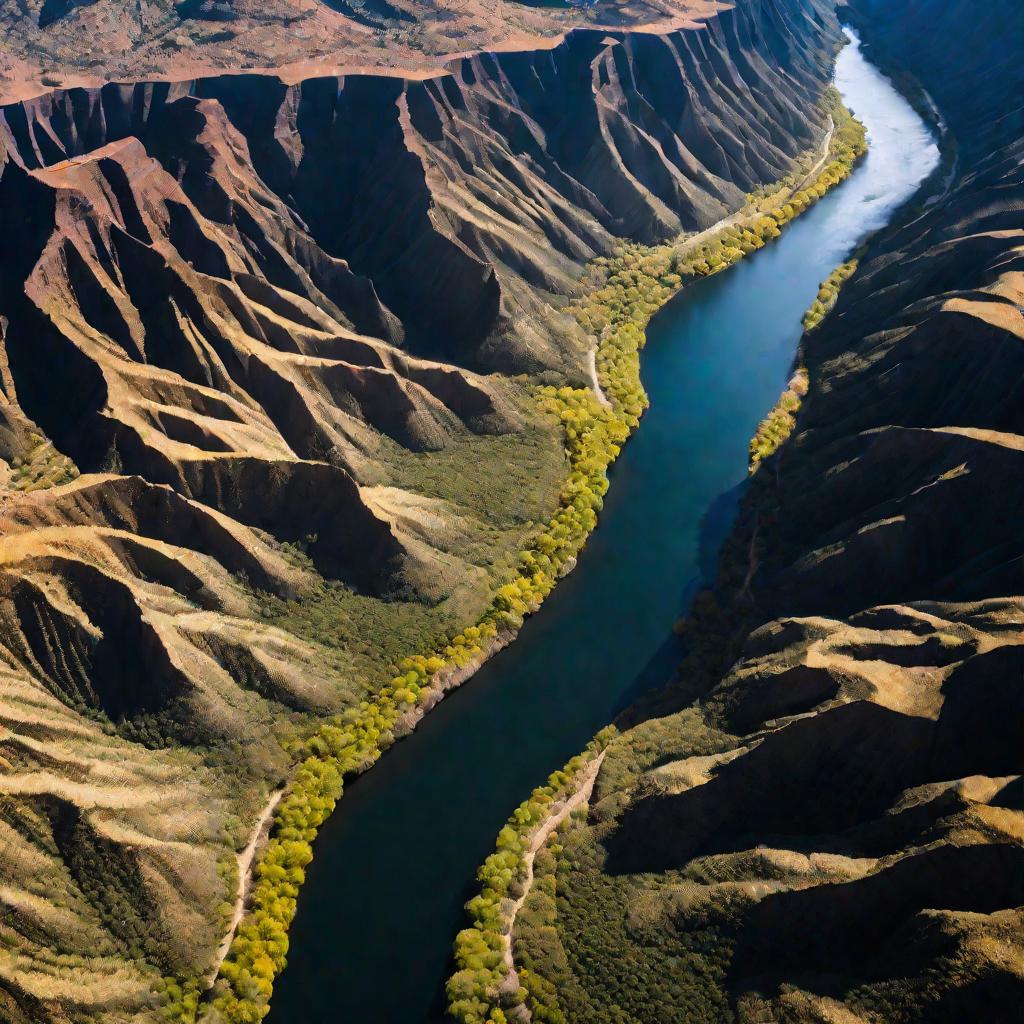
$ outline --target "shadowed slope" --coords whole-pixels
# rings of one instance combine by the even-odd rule
[[[839,31],[819,0],[740,3],[704,25],[640,34],[579,31],[545,52],[491,53],[455,59],[435,78],[372,76],[232,76],[57,90],[0,109],[0,581],[2,828],[10,829],[0,931],[16,955],[0,969],[0,1017],[39,1021],[154,1021],[164,975],[184,982],[207,975],[232,916],[238,853],[292,765],[282,745],[357,703],[395,673],[391,663],[448,642],[516,571],[518,553],[553,514],[566,471],[561,425],[536,409],[534,383],[589,383],[586,338],[563,308],[580,290],[584,263],[630,236],[652,242],[703,228],[742,205],[746,191],[785,175],[824,135],[820,103]],[[103,3],[48,12],[66,31]],[[213,18],[209,5],[188,5],[186,19]]]
[[[536,899],[536,918],[516,939],[525,959],[557,988],[629,1008],[648,984],[689,1017],[747,1022],[1015,1022],[1024,996],[1022,737],[1024,733],[1024,553],[1018,515],[1024,434],[1024,291],[1022,51],[1024,26],[1014,3],[860,1],[853,6],[865,38],[917,94],[927,88],[953,133],[939,197],[907,210],[894,228],[874,238],[827,319],[802,340],[809,385],[792,437],[758,470],[722,562],[718,586],[699,600],[685,627],[693,650],[674,683],[623,716],[630,728],[610,746],[597,781],[591,820],[561,837],[549,871],[557,901]]]

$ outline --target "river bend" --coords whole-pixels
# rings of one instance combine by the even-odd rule
[[[881,227],[938,165],[938,150],[931,132],[885,77],[866,60],[856,40],[837,59],[836,86],[868,129],[871,151],[849,179],[785,229],[782,237],[722,274],[687,287],[651,323],[641,373],[651,400],[650,411],[612,469],[610,490],[600,522],[573,571],[525,627],[516,641],[428,715],[416,733],[391,749],[371,771],[348,787],[337,811],[320,834],[291,935],[290,964],[278,982],[269,1019],[273,1024],[410,1024],[443,1019],[442,986],[475,872],[508,815],[550,772],[565,763],[639,691],[666,681],[681,655],[671,629],[698,585],[713,569],[718,547],[732,522],[746,472],[748,440],[785,385],[801,333],[800,320],[826,276],[872,231]]]

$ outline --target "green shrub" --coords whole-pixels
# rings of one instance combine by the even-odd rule
[[[607,746],[616,731],[610,726],[596,736],[581,756],[574,757],[563,769],[552,774],[545,785],[537,788],[516,810],[499,833],[494,851],[476,873],[481,891],[466,904],[471,923],[455,937],[456,971],[446,985],[449,1016],[463,1024],[501,1024],[507,1019],[504,1011],[525,1001],[529,993],[522,987],[507,984],[504,953],[511,923],[503,905],[524,879],[526,868],[524,857],[536,831],[549,815],[552,805],[575,791],[580,773]]]
[[[858,260],[852,259],[835,268],[826,280],[820,285],[818,293],[811,305],[804,315],[802,323],[805,332],[813,331],[818,327],[835,305],[842,286],[854,273],[858,265]]]
[[[791,434],[796,422],[796,417],[808,388],[808,375],[806,369],[802,367],[797,370],[786,389],[773,407],[759,425],[749,447],[749,470],[752,474],[763,461],[775,453]]]
[[[612,408],[606,408],[590,389],[544,386],[537,390],[543,408],[562,423],[569,468],[556,513],[520,554],[518,574],[499,588],[479,621],[435,649],[401,659],[390,682],[377,695],[324,725],[315,735],[293,748],[299,765],[285,798],[279,803],[267,848],[257,867],[250,909],[239,927],[215,983],[212,1003],[203,1005],[199,1019],[218,1019],[234,1024],[254,1024],[267,1015],[274,977],[283,969],[288,944],[287,933],[316,833],[341,796],[344,776],[368,768],[390,744],[402,716],[426,700],[451,670],[465,667],[485,653],[499,633],[518,630],[525,616],[537,609],[576,556],[596,522],[608,486],[607,470],[649,404],[639,374],[639,354],[650,317],[689,279],[717,272],[777,236],[781,225],[848,174],[863,146],[863,130],[833,95],[828,97],[837,126],[832,142],[832,159],[810,187],[790,197],[780,210],[778,190],[750,200],[751,224],[727,229],[697,249],[623,245],[610,257],[596,259],[589,271],[594,287],[570,309],[597,344],[598,381]],[[482,893],[468,905],[473,924],[457,940],[458,971],[448,984],[453,1012],[463,1021],[502,1024],[506,1018],[492,991],[501,957],[500,902],[516,879],[526,836],[568,780],[566,776],[534,792],[502,832],[497,848],[481,870]],[[582,766],[582,759],[574,759],[565,770],[571,775]],[[519,991],[501,997],[508,1003],[527,996]]]

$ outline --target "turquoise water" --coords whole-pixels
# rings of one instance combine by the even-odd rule
[[[442,989],[455,933],[465,924],[461,905],[472,892],[473,876],[506,818],[531,789],[568,760],[638,692],[665,681],[681,655],[671,629],[701,580],[713,569],[717,549],[733,518],[746,473],[748,440],[785,385],[800,335],[800,320],[823,279],[872,231],[884,225],[938,163],[938,150],[928,129],[886,79],[866,61],[856,41],[839,55],[835,83],[869,130],[871,152],[846,182],[785,229],[783,237],[717,277],[699,282],[672,301],[652,322],[641,369],[652,407],[615,466],[602,518],[575,568],[512,645],[428,715],[417,732],[391,749],[367,775],[352,784],[319,838],[293,929],[289,965],[277,985],[269,1020],[274,1024],[407,1024],[443,1019]]]

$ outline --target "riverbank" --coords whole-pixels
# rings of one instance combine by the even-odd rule
[[[458,934],[455,945],[456,972],[446,985],[450,1016],[457,1021],[505,1024],[508,1019],[530,1020],[530,1011],[525,1007],[527,993],[515,971],[512,940],[517,915],[528,896],[533,879],[533,859],[554,832],[589,796],[615,729],[609,727],[596,737],[586,750],[553,775],[516,809],[499,835],[495,852],[489,856],[479,870],[480,892],[467,905],[472,924]]]
[[[687,631],[692,657],[660,720],[649,718],[653,707],[630,721],[639,723],[611,744],[598,783],[596,806],[588,823],[578,822],[561,833],[539,893],[522,915],[521,934],[516,934],[517,967],[528,967],[529,1006],[542,1020],[633,1021],[684,1018],[707,1022],[729,1019],[730,942],[742,910],[778,885],[776,873],[751,871],[758,884],[746,885],[742,869],[771,860],[770,843],[741,856],[696,856],[709,850],[697,840],[687,846],[687,831],[711,830],[720,819],[699,800],[705,784],[720,780],[716,795],[741,792],[745,786],[729,785],[729,769],[718,770],[720,759],[758,748],[762,734],[745,746],[731,735],[741,717],[726,693],[718,695],[719,717],[688,698],[704,696],[738,655],[729,634],[745,635],[718,601],[748,602],[760,552],[759,535],[772,535],[777,463],[773,463],[746,488],[739,519],[726,542],[718,590],[702,593]],[[751,708],[759,708],[777,688],[781,711],[766,717],[774,719],[802,710],[788,706],[796,682],[771,675],[769,652],[782,640],[764,636],[748,654],[760,667],[748,668]],[[625,860],[621,845],[612,847],[610,837],[621,832],[632,801],[656,803],[652,793],[664,801],[665,812],[659,819],[633,827],[630,849],[678,845],[695,859],[671,855],[657,862]],[[751,453],[767,459],[792,429],[807,383],[806,372],[798,377],[754,439]],[[844,263],[825,277],[802,323],[807,331],[821,326],[851,268]],[[721,827],[727,838],[723,847],[710,846],[715,853],[731,849],[731,837],[758,813],[740,799]],[[751,777],[770,778],[764,787],[770,792],[776,775],[761,763]],[[778,667],[804,671],[797,654]],[[706,643],[712,668],[695,664]],[[757,797],[758,807],[773,798],[765,792]],[[709,314],[701,323],[715,328],[715,317]],[[796,870],[795,889],[807,884]],[[866,228],[855,241],[862,243],[870,232]],[[818,776],[809,772],[810,793]]]
[[[594,335],[598,342],[598,375],[614,410],[604,410],[590,389],[544,388],[541,398],[564,425],[571,469],[558,514],[524,555],[520,577],[500,589],[488,614],[442,650],[405,659],[392,683],[379,696],[292,749],[304,758],[289,793],[281,803],[272,837],[258,869],[251,910],[241,925],[201,1019],[237,1021],[259,1018],[267,1009],[274,978],[284,965],[288,928],[311,853],[310,844],[341,794],[344,776],[365,771],[393,741],[401,726],[435,698],[439,689],[472,664],[483,664],[505,633],[516,634],[526,616],[534,612],[576,557],[596,521],[607,487],[607,470],[647,403],[639,378],[639,351],[643,343],[643,331],[652,314],[688,279],[711,276],[758,248],[847,174],[857,157],[838,131],[829,150],[835,155],[808,190],[796,190],[792,184],[755,198],[744,216],[743,226],[731,225],[720,236],[695,248],[682,239],[681,252],[670,246],[641,252],[634,246],[598,266],[604,289],[610,289],[609,312]],[[578,307],[593,330],[604,301],[600,298]],[[619,288],[627,302],[619,304]]]

